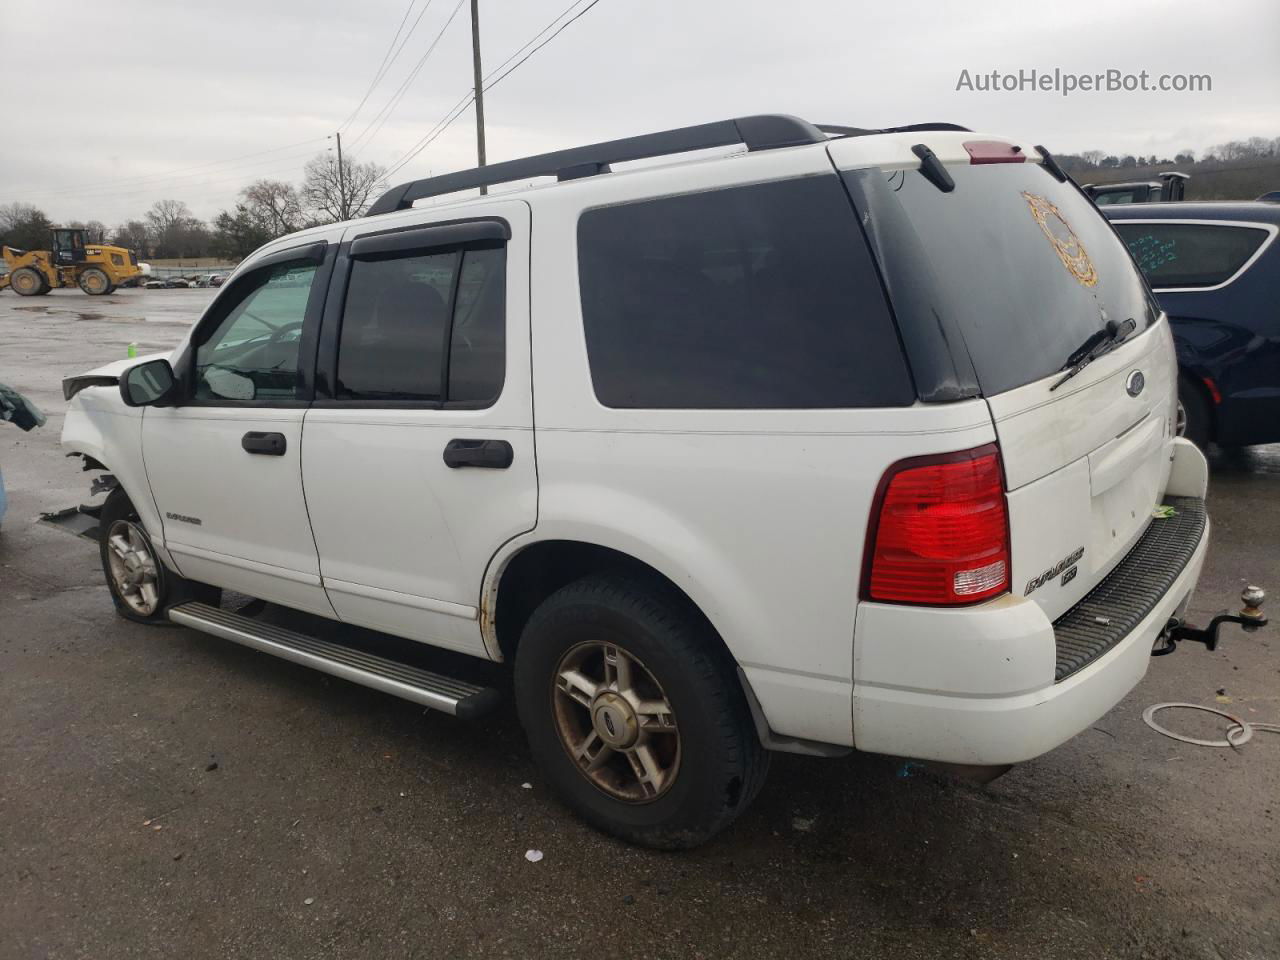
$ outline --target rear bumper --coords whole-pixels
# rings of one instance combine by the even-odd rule
[[[922,609],[863,603],[859,610],[855,639],[854,740],[859,750],[959,764],[988,765],[1017,763],[1042,755],[1093,724],[1141,681],[1149,664],[1152,644],[1170,618],[1184,607],[1198,580],[1208,548],[1209,524],[1206,517],[1193,546],[1190,542],[1161,582],[1162,590],[1123,636],[1108,638],[1105,648],[1062,678],[1062,657],[1054,627],[1034,602],[1010,596],[967,610]],[[1124,562],[1094,593],[1123,572]]]

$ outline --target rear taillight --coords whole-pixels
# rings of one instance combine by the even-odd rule
[[[864,578],[864,597],[876,601],[925,605],[959,605],[976,603],[1006,591],[1010,583],[1009,530],[998,447],[993,444],[939,457],[916,458],[897,463],[886,472],[871,518],[873,525],[869,563]]]

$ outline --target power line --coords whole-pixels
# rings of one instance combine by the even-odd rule
[[[417,0],[410,0],[400,23],[367,90],[353,112],[339,125],[339,130],[344,129],[353,122],[377,85],[383,78],[394,62],[421,20],[433,0],[428,0],[398,49],[396,43]],[[394,48],[396,53],[391,55]]]
[[[484,85],[486,91],[497,85],[506,77],[559,35],[565,29],[588,12],[601,1],[599,0],[592,0],[589,4],[555,30],[551,35],[531,50],[527,54],[500,76]]]
[[[481,86],[487,92],[508,76],[573,23],[598,4],[601,0],[593,0],[557,28],[547,37],[531,49],[528,48],[567,15],[581,0],[575,1],[494,70]],[[392,164],[386,175],[391,176],[419,154],[436,139],[465,112],[475,99],[474,88],[448,111],[444,117],[405,154]],[[529,51],[515,63],[508,67],[525,50]]]
[[[436,138],[433,135],[443,122],[445,128],[456,120],[455,111],[463,111],[474,101],[474,87],[446,112],[445,117],[429,130],[410,150],[393,161],[389,175],[399,169],[408,159],[412,159],[411,155],[418,144],[426,145]],[[583,0],[572,0],[571,4],[490,72],[486,80],[498,74],[522,53],[536,42],[579,4]]]
[[[466,0],[458,0],[448,18],[426,51],[384,107],[351,143],[352,150],[363,140],[363,146],[367,146],[389,117],[408,90],[413,81],[423,68]],[[374,128],[371,134],[370,128]]]

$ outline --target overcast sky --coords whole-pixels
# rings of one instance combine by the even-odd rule
[[[816,121],[874,127],[937,119],[1029,139],[1062,153],[1098,147],[1119,153],[1164,154],[1254,135],[1280,137],[1280,3],[1275,0],[1037,0],[868,2],[853,0],[603,0],[493,90],[486,99],[490,160],[747,113],[788,112]],[[239,188],[261,176],[300,182],[305,158],[325,149],[364,95],[408,6],[408,0],[244,0],[75,3],[54,14],[18,0],[0,0],[0,66],[6,88],[0,133],[0,202],[33,201],[57,221],[98,219],[112,225],[141,214],[157,198],[183,199],[204,219],[233,204]],[[377,132],[370,126],[439,33],[460,0],[432,0],[416,30],[354,121],[342,128],[346,154],[391,165],[439,121],[471,87],[469,4],[465,0],[405,95]],[[1080,73],[1116,70],[1212,75],[1211,93],[984,93],[955,90],[961,73],[1055,68]],[[483,54],[487,74],[566,9],[570,0],[480,0]],[[474,165],[474,117],[470,110],[393,179],[407,179]],[[408,21],[412,24],[426,0],[415,0]]]

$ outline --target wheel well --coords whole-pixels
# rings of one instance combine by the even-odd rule
[[[1202,399],[1207,417],[1207,423],[1210,441],[1216,439],[1217,429],[1217,407],[1208,386],[1200,375],[1192,373],[1184,369],[1179,371],[1179,382],[1180,386],[1184,384]]]
[[[589,575],[611,574],[635,579],[661,592],[703,623],[718,646],[728,655],[727,646],[696,603],[668,577],[645,562],[614,549],[578,541],[554,540],[535,543],[525,548],[510,561],[502,574],[498,584],[494,626],[499,647],[505,660],[512,660],[525,624],[540,603],[561,587]]]

